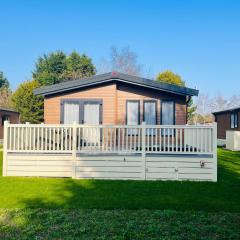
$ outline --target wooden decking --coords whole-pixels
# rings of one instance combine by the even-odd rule
[[[196,180],[217,181],[216,133],[216,126],[148,126],[144,125],[130,126],[106,126],[100,125],[96,126],[76,125],[78,124],[68,125],[19,125],[5,124],[4,159],[3,172],[5,176],[33,176],[87,178],[112,179],[159,180]]]

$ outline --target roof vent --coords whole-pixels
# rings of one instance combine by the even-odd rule
[[[116,77],[118,74],[118,72],[114,71],[112,71],[111,75],[112,77]]]

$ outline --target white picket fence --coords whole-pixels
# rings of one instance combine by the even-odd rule
[[[23,175],[26,168],[22,167],[14,168],[14,166],[20,162],[16,159],[31,158],[31,154],[37,161],[38,165],[41,158],[46,160],[53,157],[61,161],[61,154],[67,154],[71,156],[68,160],[72,162],[70,168],[74,169],[72,174],[73,177],[80,176],[78,177],[87,176],[88,178],[102,176],[97,174],[77,174],[78,169],[81,173],[82,168],[76,167],[77,162],[82,166],[80,159],[87,161],[83,157],[92,156],[109,159],[105,166],[111,161],[110,155],[116,155],[128,157],[130,162],[136,160],[145,165],[144,172],[144,179],[146,179],[147,156],[166,156],[171,154],[173,160],[177,162],[183,161],[183,156],[195,157],[200,156],[205,156],[205,161],[209,158],[214,162],[216,159],[216,148],[217,144],[216,125],[173,125],[169,126],[159,125],[144,125],[146,124],[132,126],[120,125],[81,125],[77,124],[65,125],[60,124],[56,125],[34,124],[11,124],[5,123],[4,128],[4,161],[3,168],[5,175]],[[121,161],[127,161],[124,159],[115,157],[119,162],[114,168],[122,169]],[[99,160],[95,167],[101,170],[104,166],[99,166]],[[52,166],[46,166],[44,171],[53,168]],[[36,166],[35,162],[31,162],[35,166],[28,168],[34,170]],[[63,174],[55,175],[55,173],[49,176],[66,176]],[[13,170],[9,170],[11,174],[7,174],[7,168]],[[132,172],[133,176],[141,172]],[[7,159],[10,159],[10,166],[8,166]],[[69,169],[67,176],[71,175],[71,171]],[[18,168],[18,173],[14,173],[14,170]],[[212,168],[216,173],[216,166]],[[158,167],[153,171],[159,171]],[[164,159],[156,158],[161,161]],[[42,174],[35,173],[37,176]],[[128,167],[132,164],[128,165],[123,166]],[[20,174],[19,171],[24,171]],[[108,176],[109,174],[102,174]],[[23,154],[20,156],[16,155]]]

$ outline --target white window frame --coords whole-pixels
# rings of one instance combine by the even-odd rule
[[[232,112],[230,115],[230,127],[231,129],[238,128],[238,112]]]
[[[161,125],[163,125],[162,121],[163,119],[163,110],[162,112],[163,108],[163,104],[166,102],[170,102],[173,103],[173,123],[171,124],[166,124],[169,125],[175,125],[175,101],[173,100],[162,100],[161,103]],[[164,125],[166,125],[165,123]]]
[[[143,100],[143,121],[148,125],[157,125],[157,101],[155,100]],[[144,105],[148,103],[153,103],[155,107],[154,111],[155,115],[154,123],[149,123],[146,121],[145,112],[146,106]],[[146,134],[147,135],[155,135],[156,133],[156,129],[147,129]]]
[[[175,108],[175,101],[173,100],[161,100],[161,125],[175,125],[175,113],[176,115]],[[166,102],[171,102],[173,105],[173,123],[171,124],[164,124],[162,123],[163,117],[163,104]],[[170,131],[168,133],[169,136],[175,135],[175,133],[174,129],[170,129]],[[163,128],[162,130],[162,136],[164,133]]]
[[[140,123],[140,100],[127,100],[126,103],[126,125],[133,125],[131,124],[129,124],[128,121],[128,104],[131,103],[136,103],[138,104],[137,109],[138,113],[137,113],[138,115],[137,124],[133,124],[134,125],[139,125]],[[136,130],[132,129],[128,129],[127,132],[128,135],[137,135],[137,131],[138,132],[136,128]]]
[[[143,103],[143,121],[148,125],[147,121],[146,123],[145,111],[146,107],[145,104],[149,103],[153,103],[155,106],[155,120],[154,118],[155,123],[148,124],[151,125],[156,125],[157,123],[157,101],[155,100],[144,100]]]

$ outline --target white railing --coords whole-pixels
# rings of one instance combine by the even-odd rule
[[[5,123],[4,130],[5,151],[10,152],[26,152],[69,153],[73,152],[91,154],[100,153],[113,153],[122,154],[133,153],[170,154],[214,154],[216,150],[216,125],[173,125],[169,126],[161,125],[145,125],[145,124],[133,126],[119,125],[80,125],[76,124],[68,125],[20,124],[11,124]]]
[[[71,126],[58,125],[54,126],[41,124],[9,124],[5,125],[7,129],[7,136],[3,138],[7,140],[7,150],[10,152],[68,152],[72,152],[72,136],[73,130]]]

